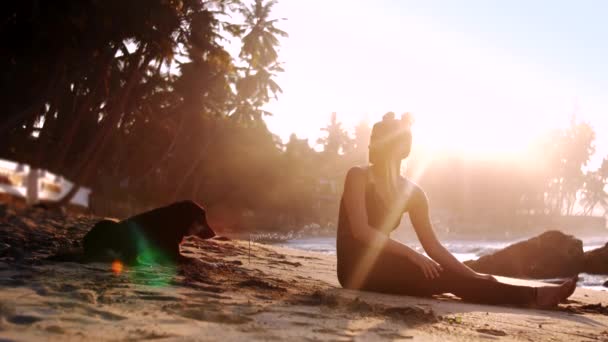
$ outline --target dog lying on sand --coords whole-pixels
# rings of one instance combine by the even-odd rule
[[[175,263],[189,260],[180,254],[179,245],[185,236],[194,235],[203,239],[208,239],[214,237],[215,233],[207,223],[205,210],[195,202],[187,200],[175,203],[146,212],[142,213],[119,222],[108,220],[103,220],[94,225],[92,229],[84,236],[83,243],[85,261],[110,261],[119,260],[125,264],[134,264],[151,262],[160,263]]]

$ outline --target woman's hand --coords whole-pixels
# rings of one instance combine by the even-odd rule
[[[440,274],[443,270],[442,266],[431,259],[420,253],[416,253],[413,261],[423,272],[426,278],[430,280],[430,279],[434,279],[440,276]]]

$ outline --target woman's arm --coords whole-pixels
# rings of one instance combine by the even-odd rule
[[[479,278],[492,278],[484,274],[479,274],[455,258],[439,241],[436,236],[430,221],[429,212],[428,200],[426,195],[422,189],[414,184],[414,190],[412,193],[409,204],[409,215],[417,235],[426,253],[434,260],[440,264],[445,268],[463,275]]]
[[[368,224],[368,219],[365,201],[365,195],[367,179],[366,171],[358,167],[352,167],[347,174],[345,182],[343,198],[347,216],[350,224],[350,228],[354,238],[359,241],[378,249],[386,248],[389,252],[406,257],[411,260],[421,268],[427,278],[432,279],[439,276],[441,270],[441,266],[423,255],[413,250],[407,246],[391,239],[388,235],[382,233],[372,228]]]

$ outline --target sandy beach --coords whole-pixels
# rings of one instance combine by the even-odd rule
[[[314,340],[351,341],[396,340],[441,341],[503,340],[534,341],[608,341],[608,292],[578,289],[568,302],[553,310],[540,310],[470,304],[449,295],[427,298],[385,295],[344,290],[337,283],[334,256],[235,240],[202,240],[189,237],[182,246],[182,253],[193,258],[191,263],[174,267],[153,265],[121,268],[103,263],[50,262],[44,258],[65,246],[73,245],[97,217],[72,216],[38,210],[20,213],[9,213],[0,218],[0,235],[3,243],[0,265],[0,341],[66,340],[199,340],[203,341],[284,340],[303,341]]]

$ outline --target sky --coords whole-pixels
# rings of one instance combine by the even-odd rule
[[[267,119],[268,127],[285,140],[294,132],[301,138],[309,138],[312,146],[322,133],[319,129],[327,124],[332,112],[337,112],[338,118],[348,130],[361,120],[377,121],[386,111],[411,112],[415,118],[414,135],[415,143],[431,148],[478,153],[512,152],[523,149],[536,137],[548,129],[566,127],[572,115],[590,123],[597,132],[595,164],[608,154],[608,23],[605,18],[608,13],[608,2],[587,0],[575,1],[465,0],[457,1],[419,0],[380,0],[376,1],[342,0],[281,0],[275,7],[274,18],[287,18],[277,25],[290,34],[283,40],[279,54],[286,70],[276,78],[284,92],[266,108],[275,114]]]

